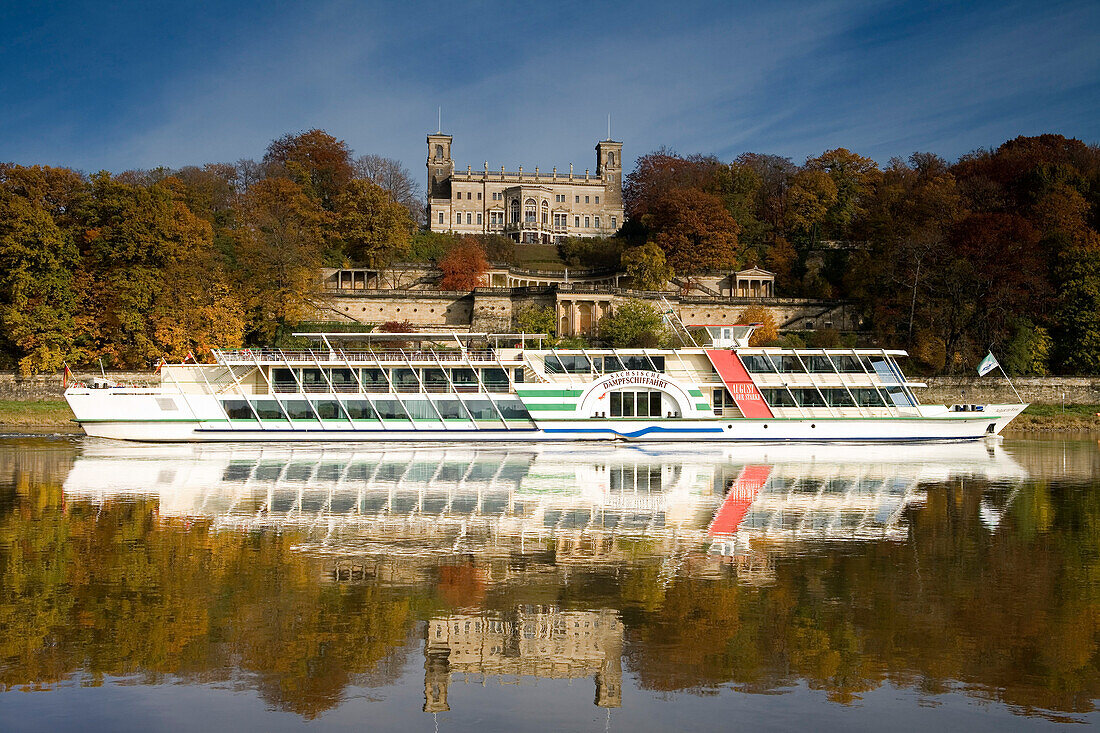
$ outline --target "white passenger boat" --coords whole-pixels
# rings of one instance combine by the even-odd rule
[[[906,379],[896,361],[904,351],[877,349],[789,349],[748,347],[753,326],[707,326],[710,346],[669,349],[556,349],[527,334],[429,333],[296,333],[311,340],[313,348],[302,350],[268,349],[213,351],[215,363],[162,365],[160,387],[142,388],[109,384],[75,385],[64,392],[77,421],[88,435],[139,441],[592,441],[895,442],[974,440],[997,434],[1025,408],[1026,404],[921,405],[913,391],[926,385]]]

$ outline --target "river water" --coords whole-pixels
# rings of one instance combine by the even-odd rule
[[[145,446],[67,436],[0,437],[0,731],[291,730],[304,728],[422,731],[557,730],[894,730],[1031,728],[1100,723],[1100,451],[1096,440],[1051,439],[953,445],[724,447],[618,446]]]

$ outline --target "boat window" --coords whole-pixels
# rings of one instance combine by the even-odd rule
[[[405,368],[394,368],[390,374],[394,387],[397,392],[419,392],[420,388],[416,373],[413,369]]]
[[[544,363],[547,372],[552,374],[573,373],[590,373],[593,369],[586,356],[580,355],[568,355],[550,354],[545,357]]]
[[[329,371],[329,375],[335,392],[358,392],[358,387],[353,370],[346,368],[336,368]]]
[[[513,381],[517,383],[521,383],[525,381],[525,375],[523,367],[518,367],[514,369]]]
[[[885,403],[879,391],[875,389],[865,388],[857,388],[852,390],[858,405],[862,406],[877,407],[885,406]]]
[[[274,400],[259,400],[252,403],[261,420],[284,420],[285,418],[278,402]]]
[[[529,420],[530,416],[527,409],[519,399],[513,398],[501,399],[496,401],[496,406],[506,420]]]
[[[293,371],[289,368],[274,368],[272,372],[273,391],[282,393],[287,392],[293,393],[298,391],[298,385]]]
[[[822,396],[817,389],[807,388],[792,388],[791,390],[798,405],[802,407],[825,407],[825,402]]]
[[[443,418],[448,420],[457,419],[468,419],[468,416],[457,399],[435,400],[435,406]]]
[[[405,420],[407,417],[399,401],[391,398],[381,398],[373,400],[373,405],[379,417],[385,420]]]
[[[314,407],[319,417],[324,420],[342,420],[343,416],[339,402],[335,400],[320,400],[314,402]]]
[[[354,421],[374,420],[375,415],[373,409],[367,400],[348,400],[344,402],[344,408],[348,416]]]
[[[468,398],[464,400],[465,405],[473,416],[475,420],[498,420],[497,414],[489,400],[480,398]]]
[[[329,388],[328,383],[321,369],[313,368],[303,368],[301,372],[303,391],[308,392],[328,392]]]
[[[846,389],[825,389],[824,392],[829,406],[838,407],[854,407],[855,403],[852,397]]]
[[[786,389],[766,388],[761,390],[764,398],[769,405],[773,407],[795,407],[796,404],[791,394]]]
[[[661,356],[650,357],[643,354],[637,355],[618,355],[604,357],[604,373],[611,373],[621,371],[652,371],[665,372],[665,358]]]
[[[426,399],[406,399],[403,401],[408,414],[415,420],[438,420],[438,416]]]
[[[906,407],[911,406],[914,404],[909,395],[899,386],[892,386],[885,389],[894,405],[900,407]]]
[[[797,356],[790,354],[772,356],[777,368],[780,373],[805,373],[805,369]]]
[[[307,401],[303,400],[288,400],[283,403],[283,406],[291,420],[314,420],[315,416]]]
[[[662,417],[662,400],[660,391],[635,391],[614,392],[610,393],[610,417]]]
[[[389,392],[389,387],[382,369],[376,368],[362,368],[360,374],[360,378],[363,384],[364,390],[370,392]]]
[[[823,355],[812,355],[803,359],[811,373],[834,373],[835,371],[828,357]]]
[[[457,391],[463,392],[478,391],[478,382],[476,374],[474,370],[469,368],[456,368],[451,370],[451,378]]]
[[[487,391],[492,392],[509,392],[509,383],[505,369],[498,368],[485,368],[481,370],[481,377]]]
[[[839,355],[832,355],[831,357],[837,369],[841,373],[864,373],[864,369],[860,364],[859,359],[854,355],[843,354]]]
[[[447,379],[445,371],[440,368],[426,368],[422,370],[425,390],[429,392],[444,392],[449,391]]]
[[[223,400],[222,405],[226,413],[230,420],[255,420],[255,416],[247,401],[243,400]]]
[[[739,356],[747,371],[751,373],[774,373],[775,370],[770,360],[764,354],[743,354]]]

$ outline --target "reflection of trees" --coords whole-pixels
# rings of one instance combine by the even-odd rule
[[[739,585],[733,577],[712,582],[680,577],[666,589],[662,605],[636,629],[628,654],[643,686],[662,690],[699,690],[730,682],[745,690],[770,690],[803,679],[841,703],[886,682],[914,687],[932,694],[946,690],[949,682],[961,682],[969,693],[1028,711],[1037,709],[1079,713],[1092,710],[1100,692],[1100,655],[1097,648],[1100,614],[1100,499],[1089,487],[1034,485],[1021,493],[992,537],[979,521],[980,482],[969,482],[965,490],[953,485],[929,487],[927,506],[911,511],[909,543],[864,543],[840,551],[778,560],[774,585],[760,589]]]
[[[132,676],[151,682],[168,675],[203,681],[238,680],[242,672],[271,704],[311,717],[336,704],[347,684],[390,681],[396,676],[409,628],[410,599],[375,585],[322,584],[319,564],[290,549],[297,538],[291,533],[208,533],[206,524],[158,519],[155,502],[145,501],[71,505],[61,511],[62,492],[57,484],[35,486],[0,515],[0,643],[0,684],[4,687],[50,685],[79,670],[95,685],[107,676]]]

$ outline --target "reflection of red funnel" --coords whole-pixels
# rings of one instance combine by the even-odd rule
[[[723,504],[716,514],[708,530],[708,536],[731,535],[736,532],[745,515],[770,475],[771,466],[750,466],[743,467],[734,482]]]

